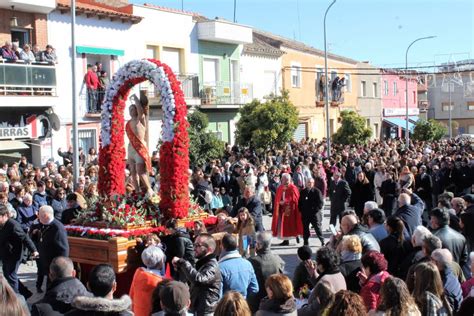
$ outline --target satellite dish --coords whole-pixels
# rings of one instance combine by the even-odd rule
[[[52,113],[48,115],[48,118],[51,124],[52,129],[56,131],[59,131],[60,129],[60,121],[58,117],[55,113]]]

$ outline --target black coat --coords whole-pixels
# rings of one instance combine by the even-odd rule
[[[426,201],[432,198],[433,186],[432,179],[430,175],[426,173],[422,173],[424,174],[418,174],[415,178],[415,187],[417,195],[423,200]]]
[[[298,204],[302,217],[311,217],[313,216],[322,209],[324,204],[324,200],[321,191],[314,187],[310,189],[306,188],[301,191],[299,200]]]
[[[25,246],[32,252],[36,252],[36,247],[28,236],[24,231],[18,222],[12,219],[8,219],[3,227],[0,227],[0,259],[4,261],[20,261],[22,257],[23,246]]]
[[[346,180],[339,180],[337,186],[334,181],[331,181],[331,184],[329,188],[329,194],[331,202],[331,213],[336,214],[342,213],[345,209],[345,202],[350,198],[351,194],[351,190]]]
[[[374,192],[373,185],[369,183],[363,183],[359,181],[356,181],[352,188],[351,198],[350,205],[353,206],[356,213],[359,217],[362,217],[365,202],[370,201],[374,201]]]
[[[384,211],[386,216],[390,216],[391,214],[395,213],[398,207],[398,198],[400,190],[400,186],[398,182],[392,179],[388,179],[383,181],[379,191],[381,196],[383,199],[382,208]]]
[[[55,257],[62,256],[69,257],[69,246],[66,231],[62,223],[55,219],[48,225],[40,225],[40,238],[38,244],[38,249],[40,256],[39,260],[40,260],[43,267],[49,267],[51,262]]]
[[[392,275],[398,277],[402,277],[402,271],[400,271],[401,265],[403,261],[410,253],[413,248],[410,241],[403,240],[402,244],[399,243],[397,234],[392,234],[380,241],[381,254],[383,254],[388,263],[387,271]]]
[[[362,270],[361,269],[361,261],[359,260],[352,260],[350,261],[342,262],[339,266],[340,271],[344,277],[346,282],[347,288],[347,289],[356,293],[360,292],[361,287],[359,283],[359,278],[357,277],[357,273]]]
[[[185,281],[183,273],[179,273],[175,269],[171,262],[174,257],[182,258],[191,263],[192,267],[195,265],[194,248],[190,237],[188,233],[179,230],[172,234],[167,236],[163,236],[162,241],[166,248],[165,252],[166,258],[167,263],[170,263],[170,272],[173,279],[181,281]]]
[[[66,277],[52,281],[45,294],[43,299],[36,303],[32,307],[32,316],[41,315],[54,315],[50,310],[63,314],[73,309],[71,305],[75,296],[92,296],[78,279],[71,277]]]
[[[465,237],[448,226],[447,225],[440,228],[432,233],[441,240],[443,248],[445,248],[449,250],[453,256],[453,260],[457,262],[462,268],[465,268],[468,262],[468,248]]]
[[[75,219],[77,214],[77,213],[82,209],[78,206],[75,207],[66,209],[62,211],[61,216],[61,223],[65,225],[70,225],[74,219]]]
[[[197,261],[195,268],[188,262],[183,259],[178,260],[178,267],[185,275],[187,280],[191,285],[190,289],[191,301],[190,311],[199,316],[211,313],[213,313],[220,297],[221,285],[221,276],[217,260],[214,254],[210,254]]]

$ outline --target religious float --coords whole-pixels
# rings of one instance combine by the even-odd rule
[[[191,203],[188,190],[189,148],[187,109],[180,83],[169,66],[153,59],[130,61],[118,70],[106,90],[105,99],[102,103],[98,187],[100,196],[99,201],[78,214],[74,224],[66,227],[70,248],[70,257],[75,262],[85,266],[91,266],[103,263],[111,264],[117,274],[134,271],[140,262],[135,248],[137,239],[151,233],[162,234],[166,232],[162,224],[166,219],[179,218],[179,225],[191,228],[196,220],[202,220],[206,226],[216,224],[216,219],[203,212],[196,203]],[[160,194],[153,193],[149,182],[148,173],[151,167],[146,144],[148,104],[145,94],[141,94],[139,99],[135,94],[130,98],[131,104],[129,108],[131,120],[125,124],[124,112],[131,88],[146,80],[150,81],[159,92],[163,111],[162,140],[160,148]],[[125,168],[129,164],[132,182],[126,187]],[[128,157],[125,157],[125,131],[129,140]]]

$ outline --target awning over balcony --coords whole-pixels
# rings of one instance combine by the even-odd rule
[[[419,118],[419,116],[409,116],[409,121],[414,122],[414,123],[418,122]]]
[[[124,56],[124,50],[105,48],[96,47],[82,46],[76,46],[76,52],[81,54],[83,53],[87,54],[106,55],[120,56]]]
[[[29,149],[29,146],[24,143],[25,142],[20,141],[2,140],[4,141],[0,141],[0,152],[3,151],[9,151],[18,150]]]
[[[402,118],[384,118],[384,121],[394,126],[400,127],[403,129],[407,128],[406,127],[406,120]],[[409,118],[408,126],[410,131],[413,131],[415,124],[411,123]]]

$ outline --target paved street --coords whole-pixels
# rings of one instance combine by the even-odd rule
[[[299,244],[297,245],[295,240],[290,241],[290,246],[286,246],[282,247],[278,246],[273,246],[272,248],[274,252],[281,256],[281,257],[286,263],[285,269],[287,274],[292,277],[295,269],[299,262],[299,260],[296,254],[297,249],[303,244],[302,237]],[[19,275],[22,282],[35,294],[27,301],[31,303],[38,301],[42,296],[43,294],[36,293],[36,288],[35,284],[36,278],[36,264],[31,262],[27,264],[21,264],[19,271]],[[327,202],[324,209],[323,228],[323,232],[327,240],[329,237],[330,233],[324,231],[328,228],[329,222],[329,205]],[[310,239],[310,246],[314,253],[320,246],[319,240],[315,237]],[[270,230],[271,226],[272,217],[264,216],[263,222],[265,229]],[[272,243],[276,245],[281,242],[279,239],[275,238]]]

